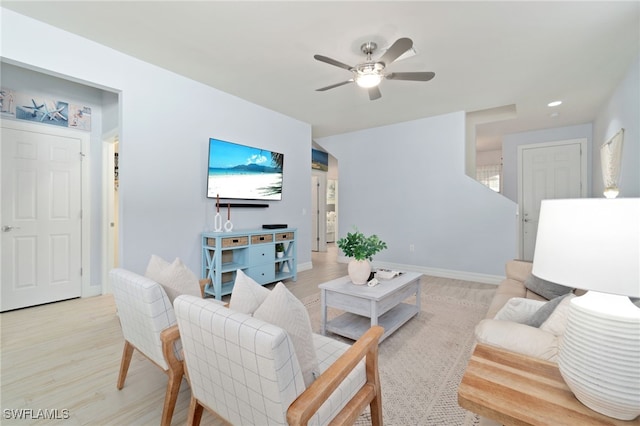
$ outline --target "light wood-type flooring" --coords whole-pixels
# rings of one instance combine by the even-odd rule
[[[73,425],[159,425],[167,380],[167,376],[143,356],[135,352],[124,387],[120,392],[115,388],[123,346],[123,339],[112,296],[105,295],[96,297],[59,302],[0,314],[0,399],[2,411],[0,421],[2,425],[58,424]],[[313,269],[299,273],[297,282],[287,281],[286,286],[300,299],[318,293],[317,284],[345,275],[348,265],[336,262],[337,248],[331,243],[328,253],[312,253]],[[188,384],[183,380],[172,424],[181,425],[186,423],[190,396]],[[225,423],[206,411],[202,420],[202,425],[220,425]],[[20,415],[24,416],[22,420],[14,419]],[[59,420],[42,420],[51,417]]]

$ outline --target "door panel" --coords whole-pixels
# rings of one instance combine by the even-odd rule
[[[3,311],[81,296],[82,287],[81,272],[82,263],[81,248],[82,227],[81,210],[81,140],[77,138],[54,135],[33,131],[2,128],[2,227],[2,276],[0,310]]]
[[[521,192],[522,199],[521,212],[522,221],[521,250],[521,257],[526,260],[533,260],[540,208],[540,204],[543,199],[576,198],[583,196],[582,188],[583,164],[582,151],[580,142],[565,144],[526,148],[522,149]]]

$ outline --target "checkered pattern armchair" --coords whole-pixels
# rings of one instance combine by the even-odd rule
[[[207,408],[234,425],[327,424],[333,420],[340,424],[352,424],[366,407],[370,405],[373,425],[382,425],[381,397],[377,363],[378,342],[383,330],[380,326],[372,327],[353,347],[318,334],[313,336],[321,374],[306,390],[299,364],[290,338],[284,330],[254,317],[184,294],[173,301],[182,341],[187,373],[189,377],[192,393],[188,424],[199,424],[203,409]]]
[[[109,274],[111,284],[125,342],[123,352],[117,386],[119,390],[123,388],[127,373],[132,357],[135,348],[164,371],[169,377],[164,403],[161,425],[170,425],[177,397],[184,371],[183,363],[181,357],[181,345],[174,310],[162,286],[155,281],[123,269],[113,269]]]

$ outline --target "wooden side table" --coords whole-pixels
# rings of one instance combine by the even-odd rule
[[[640,425],[640,418],[630,421],[621,421],[595,412],[578,401],[563,380],[556,364],[490,346],[478,344],[470,360],[458,390],[458,402],[461,407],[506,425],[552,425],[556,426],[567,425]]]

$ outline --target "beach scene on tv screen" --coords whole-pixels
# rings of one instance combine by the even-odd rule
[[[223,198],[261,200],[280,200],[282,195],[283,159],[282,154],[243,145],[211,139],[209,150],[208,188],[207,195],[211,198]]]

